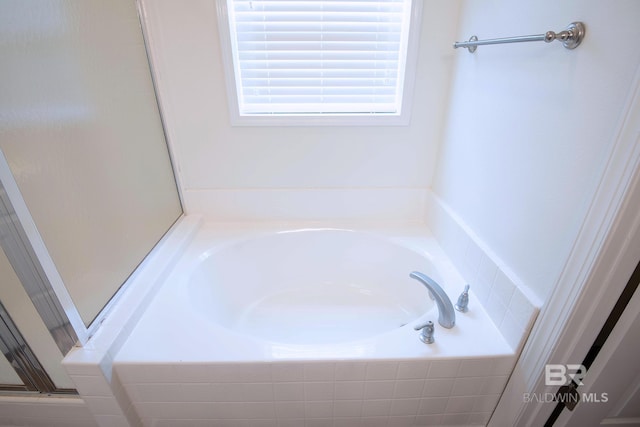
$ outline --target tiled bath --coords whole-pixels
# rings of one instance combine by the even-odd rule
[[[512,280],[505,287],[498,284],[499,266],[487,268],[491,259],[461,231],[452,234],[462,242],[462,263],[471,260],[474,248],[480,251],[480,257],[471,277],[454,252],[446,252],[471,285],[470,313],[457,315],[457,326],[449,331],[438,326],[436,347],[422,344],[410,325],[382,335],[384,342],[375,337],[359,342],[368,355],[359,359],[352,345],[334,346],[333,350],[349,348],[350,354],[305,354],[300,359],[286,352],[305,348],[294,346],[279,348],[265,344],[248,345],[253,339],[241,339],[198,317],[190,318],[191,327],[177,324],[175,306],[187,301],[182,293],[180,260],[165,262],[164,258],[145,267],[150,271],[173,269],[160,280],[141,281],[130,290],[141,302],[126,298],[87,346],[75,350],[65,359],[65,365],[100,426],[187,427],[213,426],[236,427],[271,426],[276,427],[299,426],[389,426],[486,425],[500,397],[537,310]],[[193,218],[177,230],[183,252],[193,246],[202,225],[199,219]],[[492,277],[490,287],[476,282],[483,279],[482,264]],[[507,313],[524,310],[512,326],[505,320]],[[492,307],[490,294],[504,304]],[[487,289],[476,295],[473,290],[479,286]],[[203,316],[194,312],[188,316]]]
[[[503,389],[514,362],[513,356],[456,360],[393,360],[362,362],[353,361],[257,364],[253,363],[229,364],[150,364],[118,363],[114,365],[115,380],[120,381],[145,427],[208,426],[276,426],[280,427],[319,426],[387,426],[484,425],[489,419]]]

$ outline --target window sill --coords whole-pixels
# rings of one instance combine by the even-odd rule
[[[411,123],[409,114],[400,115],[392,114],[385,115],[381,114],[315,115],[240,115],[236,113],[231,115],[230,120],[232,126],[283,126],[287,127],[304,126],[381,126],[407,126]]]

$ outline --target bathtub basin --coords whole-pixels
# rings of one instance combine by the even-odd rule
[[[431,262],[422,255],[401,245],[368,233],[337,229],[302,229],[268,234],[231,244],[217,251],[209,251],[194,270],[188,282],[188,292],[192,306],[208,319],[229,330],[257,338],[288,344],[320,344],[350,341],[371,337],[406,325],[433,308],[433,303],[424,287],[408,277],[409,272],[416,269],[426,271],[437,281],[441,280]]]

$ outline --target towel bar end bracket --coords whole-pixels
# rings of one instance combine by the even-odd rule
[[[558,34],[554,34],[554,38],[549,40],[549,42],[558,39],[562,41],[564,47],[568,49],[575,49],[582,41],[584,37],[585,33],[585,25],[581,22],[573,22],[566,27],[564,31],[563,31]],[[545,35],[545,37],[551,37],[551,35]]]
[[[467,47],[467,48],[470,53],[474,53],[476,51],[477,47],[477,45],[471,45]],[[474,35],[470,37],[469,42],[474,42],[478,41],[478,40],[477,36]]]

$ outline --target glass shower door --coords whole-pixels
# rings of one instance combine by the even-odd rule
[[[0,390],[22,391],[27,390],[27,387],[17,374],[11,363],[7,359],[4,354],[0,358]]]
[[[182,210],[158,107],[135,0],[58,0],[44,3],[39,0],[0,1],[0,57],[4,58],[0,72],[0,150],[18,190],[13,193],[23,200],[72,302],[85,328],[89,328],[103,309],[162,236],[182,214]],[[10,182],[2,182],[9,192]]]

